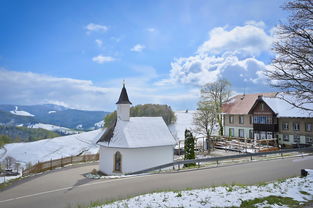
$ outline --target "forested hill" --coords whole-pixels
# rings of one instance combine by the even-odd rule
[[[39,140],[44,139],[52,138],[60,136],[61,135],[55,132],[42,129],[38,128],[34,129],[26,128],[26,127],[6,126],[0,125],[0,148],[5,144],[9,143],[18,142],[30,142]]]
[[[92,111],[80,110],[72,109],[61,106],[49,104],[43,105],[35,105],[31,106],[15,105],[0,105],[0,124],[7,125],[13,125],[15,126],[20,125],[27,126],[38,123],[50,124],[54,125],[68,128],[72,129],[89,130],[97,128],[95,125],[97,122],[102,121],[105,116],[109,112],[99,111]]]
[[[38,128],[36,129],[23,127],[7,126],[0,125],[0,135],[5,135],[9,137],[10,141],[5,142],[5,143],[16,142],[27,142],[39,140],[43,139],[52,138],[60,136],[59,134],[54,132],[43,129]],[[7,137],[6,140],[8,139]]]

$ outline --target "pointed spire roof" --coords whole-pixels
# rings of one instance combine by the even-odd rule
[[[123,88],[122,88],[120,96],[118,102],[115,104],[132,104],[129,100],[127,92],[125,87],[125,83],[123,83]]]

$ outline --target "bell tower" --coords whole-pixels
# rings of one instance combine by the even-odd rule
[[[125,87],[125,82],[123,82],[123,87],[121,91],[119,99],[116,103],[117,107],[117,119],[120,120],[125,121],[129,121],[130,115],[130,105],[132,104],[129,100],[126,88]]]

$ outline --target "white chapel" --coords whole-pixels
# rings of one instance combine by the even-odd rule
[[[130,117],[130,107],[132,103],[129,100],[125,84],[123,86],[117,105],[117,118],[112,125],[108,128],[106,130],[100,138],[98,142],[100,146],[100,171],[108,175],[119,175],[129,173],[164,164],[173,162],[173,152],[176,142],[169,130],[162,117]]]

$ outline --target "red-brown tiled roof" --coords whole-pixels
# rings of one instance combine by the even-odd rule
[[[230,101],[227,102],[223,104],[222,108],[222,112],[228,114],[248,114],[249,111],[255,102],[259,95],[260,96],[261,95],[265,97],[274,97],[278,94],[275,92],[271,93],[257,93],[253,94],[237,95],[231,98]]]

